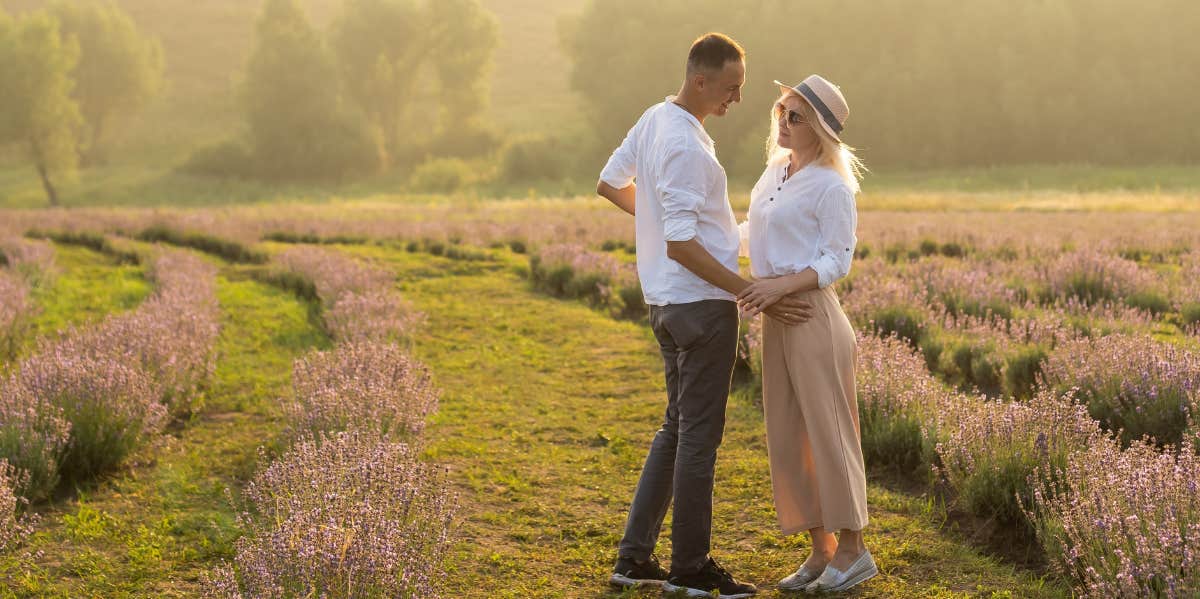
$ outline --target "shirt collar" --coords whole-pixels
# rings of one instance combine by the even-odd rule
[[[674,109],[676,113],[681,115],[699,132],[703,141],[710,146],[715,146],[715,142],[709,135],[699,120],[691,113],[680,105],[673,103],[677,96],[672,95],[666,97],[664,101],[669,107]]]

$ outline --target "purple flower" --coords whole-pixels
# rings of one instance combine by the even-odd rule
[[[436,411],[438,398],[427,369],[412,359],[396,345],[380,343],[354,343],[340,345],[332,351],[314,353],[295,362],[293,373],[294,402],[287,405],[285,410],[294,432],[305,434],[331,433],[353,428],[377,430],[384,435],[396,435],[402,438],[417,435],[423,430],[426,416]]]
[[[31,533],[36,522],[36,516],[23,514],[27,501],[14,491],[24,485],[24,475],[12,467],[4,460],[0,458],[0,554],[18,545],[25,537]]]
[[[421,462],[410,446],[386,440],[375,433],[348,431],[329,436],[316,436],[299,441],[293,449],[262,471],[245,490],[257,513],[244,519],[249,533],[238,541],[234,562],[218,569],[210,578],[214,595],[223,597],[274,598],[305,596],[338,597],[436,597],[456,500],[445,488],[440,468]]]

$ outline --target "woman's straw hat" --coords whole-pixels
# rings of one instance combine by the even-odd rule
[[[836,140],[841,141],[840,136],[849,113],[848,107],[844,97],[838,87],[821,76],[813,74],[804,79],[801,83],[794,86],[784,84],[777,80],[773,82],[780,86],[783,91],[795,93],[808,102],[814,109],[820,118],[820,123],[823,129]]]

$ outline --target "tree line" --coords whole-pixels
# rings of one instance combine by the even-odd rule
[[[496,19],[475,0],[346,0],[328,32],[314,28],[297,0],[265,0],[257,23],[255,45],[235,88],[244,125],[224,142],[197,150],[182,168],[193,173],[272,180],[342,180],[411,165],[439,156],[476,157],[496,150],[500,134],[487,125],[488,76],[499,33]],[[58,205],[57,183],[74,176],[78,168],[103,162],[108,135],[115,119],[137,112],[165,86],[161,43],[139,31],[134,21],[111,0],[56,0],[41,9],[13,17],[0,10],[0,145],[20,150],[38,174],[51,205]]]
[[[769,107],[777,92],[772,79],[794,82],[813,72],[841,85],[851,109],[845,139],[876,167],[941,167],[1080,162],[1103,164],[1193,164],[1200,161],[1200,69],[1200,4],[1191,0],[971,0],[847,0],[834,5],[808,0],[744,0],[735,6],[717,0],[592,0],[578,17],[563,24],[562,41],[572,61],[571,83],[602,149],[614,147],[645,107],[674,91],[683,75],[683,59],[691,40],[703,31],[718,30],[737,38],[748,51],[748,79],[742,104],[710,125],[723,160],[735,175],[754,176],[761,170]]]
[[[689,42],[704,31],[719,30],[736,37],[748,50],[748,80],[741,106],[707,124],[731,177],[751,180],[761,168],[775,78],[791,82],[817,72],[841,85],[852,107],[845,137],[873,167],[882,169],[1068,163],[1131,165],[1200,163],[1200,105],[1192,96],[1200,85],[1200,4],[1191,0],[1018,0],[849,0],[833,5],[807,0],[743,0],[735,5],[714,0],[588,0],[581,13],[561,21],[558,44],[571,61],[570,82],[578,104],[577,116],[539,132],[499,131],[491,123],[488,80],[499,33],[496,18],[475,0],[344,0],[328,28],[315,28],[296,0],[263,0],[250,54],[235,86],[243,124],[223,142],[196,150],[182,169],[206,175],[292,181],[355,179],[386,171],[412,172],[412,180],[449,191],[464,180],[521,183],[539,179],[588,181],[644,108],[677,90]],[[0,13],[0,145],[19,150],[38,174],[52,204],[57,203],[56,184],[83,167],[106,161],[114,129],[165,87],[163,49],[111,0],[54,0],[41,9],[15,17]]]

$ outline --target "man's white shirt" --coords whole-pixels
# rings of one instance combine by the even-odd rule
[[[635,219],[638,273],[646,303],[653,305],[679,304],[711,299],[734,300],[733,295],[707,282],[667,256],[666,242],[695,239],[719,262],[733,272],[738,272],[739,231],[728,199],[726,174],[716,157],[713,141],[695,117],[669,98],[647,109],[612,155],[600,175],[601,181],[620,190],[637,180]]]

